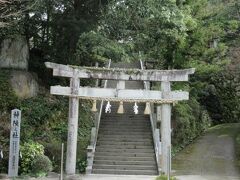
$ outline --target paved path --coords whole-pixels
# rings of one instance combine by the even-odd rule
[[[156,176],[144,176],[126,175],[101,175],[103,174],[99,175],[94,174],[96,175],[80,175],[75,177],[69,178],[67,179],[70,180],[155,180],[156,178]],[[221,179],[217,176],[205,176],[191,175],[188,175],[184,176],[177,176],[177,180],[222,180],[222,179],[227,180],[239,180],[239,178],[237,177],[221,177]],[[45,178],[35,178],[23,179],[26,180],[59,180],[59,178],[49,178],[43,177]]]
[[[137,175],[139,176],[133,175],[87,175],[82,177],[82,180],[155,180],[156,176],[145,176]]]
[[[240,123],[238,124],[232,124],[217,126],[212,128],[201,137],[194,143],[190,145],[186,148],[173,159],[173,169],[178,180],[240,180],[240,176],[239,167],[236,167],[235,163],[234,140],[233,138],[236,133],[239,133],[240,129]],[[72,180],[155,180],[156,176],[138,176],[104,175],[79,175],[74,178],[69,178]],[[46,180],[58,180],[58,178],[52,178],[39,178]],[[32,180],[36,178],[31,178]]]
[[[70,180],[155,180],[156,178],[156,176],[146,176],[124,175],[115,175],[117,176],[111,175],[104,175],[100,174],[102,175],[78,175],[74,177],[70,178],[67,179]],[[239,178],[237,177],[229,177],[231,176],[225,177],[221,177],[221,179],[217,176],[205,176],[191,175],[187,175],[185,176],[177,176],[177,180],[222,180],[222,179],[227,180],[239,180]],[[51,178],[51,177],[33,178],[27,177],[29,178],[16,178],[16,180],[59,180],[59,177]],[[1,179],[4,180],[10,180],[9,178]]]
[[[199,176],[205,180],[217,180],[236,179],[240,180],[240,174],[239,169],[240,168],[236,167],[234,145],[234,140],[233,136],[240,130],[240,124],[231,124],[227,125],[223,125],[214,127],[207,131],[205,135],[200,138],[194,143],[190,145],[180,153],[173,159],[172,169],[175,170],[175,175],[197,175],[194,179],[195,179]],[[187,180],[192,178],[186,178]]]
[[[220,176],[207,176],[191,175],[188,175],[184,176],[177,176],[177,180],[239,180],[239,177],[224,176],[218,177]]]
[[[156,178],[156,176],[133,176],[135,175],[127,176],[123,176],[103,175],[86,175],[88,176],[83,176],[81,180],[155,180]],[[220,177],[218,176],[204,176],[192,175],[188,175],[186,176],[177,176],[177,180],[222,180],[218,178]],[[227,180],[239,180],[239,178],[237,177],[222,177],[222,179]]]

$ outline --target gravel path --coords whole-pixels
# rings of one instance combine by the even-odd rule
[[[196,175],[200,176],[204,179],[214,180],[216,179],[220,180],[233,179],[240,179],[240,174],[239,169],[240,168],[236,167],[234,145],[234,139],[233,137],[236,132],[240,130],[240,124],[231,124],[227,125],[223,125],[214,127],[207,131],[205,135],[200,138],[194,143],[190,145],[176,156],[173,160],[172,168],[175,172],[174,175]]]

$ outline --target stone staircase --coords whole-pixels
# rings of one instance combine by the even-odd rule
[[[124,103],[125,114],[117,114],[118,104],[112,104],[112,114],[103,114],[101,120],[96,149],[94,158],[93,167],[92,173],[99,174],[113,174],[136,175],[158,175],[156,162],[150,121],[149,119],[149,115],[144,115],[143,113],[145,106],[144,104],[139,105],[139,113],[142,113],[137,115],[133,114],[132,109],[133,103]]]
[[[92,169],[92,173],[97,174],[113,174],[136,175],[158,175],[152,132],[150,120],[150,115],[144,115],[145,104],[138,104],[139,108],[139,114],[135,115],[133,111],[133,107],[134,103],[124,103],[124,114],[117,114],[119,103],[115,103],[111,102],[112,107],[111,112],[106,114],[103,109],[103,111],[100,122],[100,125],[98,133],[98,137],[94,157]],[[143,89],[143,82],[133,81],[125,81],[125,89]],[[139,63],[131,64],[121,63],[112,65],[112,67],[129,68],[140,68]],[[109,80],[107,84],[107,88],[116,88],[117,84],[117,81],[111,81]],[[106,102],[103,107],[104,109],[107,102]]]
[[[107,102],[104,102],[101,118],[97,120],[96,126],[92,130],[91,142],[88,148],[88,161],[87,174],[93,173],[94,174],[107,174],[130,175],[159,175],[157,165],[153,139],[151,123],[149,115],[144,115],[145,104],[143,103],[138,105],[139,114],[135,115],[133,111],[133,107],[134,103],[123,103],[124,107],[124,114],[117,114],[119,103],[111,102],[111,113],[105,113],[104,110]],[[144,89],[143,82],[133,81],[125,81],[125,89]],[[126,68],[141,68],[138,62],[130,64],[124,63],[117,63],[111,64],[111,67]],[[108,80],[107,83],[107,88],[116,88],[118,81]],[[95,131],[97,134],[97,139],[96,139]],[[97,128],[99,123],[99,129]]]

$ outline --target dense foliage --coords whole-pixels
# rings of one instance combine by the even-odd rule
[[[207,111],[199,104],[195,98],[191,98],[186,104],[186,102],[182,102],[177,105],[173,108],[174,112],[173,113],[173,143],[175,147],[173,154],[174,152],[174,154],[190,143],[210,126],[211,120],[209,116]]]
[[[42,155],[45,154],[50,159],[53,166],[53,170],[57,172],[60,170],[61,146],[61,142],[66,144],[67,134],[67,126],[68,104],[68,99],[50,96],[46,90],[42,89],[40,94],[36,97],[25,99],[18,99],[14,94],[9,83],[9,71],[1,71],[1,79],[4,79],[5,86],[4,87],[4,91],[0,91],[1,95],[1,99],[5,104],[4,109],[1,110],[0,119],[1,119],[0,140],[1,149],[3,150],[4,158],[0,160],[1,165],[0,168],[0,172],[7,172],[8,155],[9,147],[9,140],[10,126],[9,122],[10,112],[11,108],[18,108],[22,110],[21,133],[21,153],[22,157],[20,159],[20,173],[24,174],[28,173],[32,173],[39,176],[47,172],[43,169],[43,172],[36,172],[33,168],[32,164],[38,155]],[[79,130],[78,138],[79,142],[78,155],[78,164],[79,171],[83,171],[82,168],[85,167],[86,162],[86,148],[89,142],[90,132],[93,123],[92,119],[92,115],[90,112],[90,103],[81,101],[80,105]],[[48,160],[41,162],[44,163],[48,163]],[[9,100],[9,98],[13,98],[13,100]],[[10,93],[14,96],[9,96]]]
[[[20,164],[20,169],[21,173],[25,174],[30,173],[32,172],[33,164],[32,164],[34,160],[35,160],[37,156],[45,154],[44,153],[44,149],[43,145],[39,144],[40,143],[29,142],[25,142],[24,144],[20,146],[21,157]]]
[[[23,110],[22,131],[22,142],[26,144],[35,141],[44,146],[45,153],[53,163],[53,170],[58,171],[60,163],[60,151],[61,143],[66,141],[68,102],[65,98],[50,96],[45,89],[59,81],[63,85],[70,82],[53,78],[43,63],[47,61],[69,64],[93,66],[97,62],[102,63],[110,59],[116,62],[121,61],[133,61],[142,59],[153,64],[154,68],[161,69],[179,69],[192,67],[196,68],[196,72],[191,78],[189,83],[174,83],[172,89],[182,89],[190,92],[190,101],[178,103],[173,109],[173,141],[176,151],[182,148],[193,140],[212,124],[239,122],[240,110],[240,73],[239,63],[240,51],[239,47],[240,31],[240,2],[235,0],[142,0],[59,0],[34,0],[32,1],[17,1],[9,6],[4,7],[7,12],[20,12],[14,16],[0,17],[0,21],[7,22],[8,26],[0,27],[0,39],[22,35],[28,40],[30,51],[29,70],[38,74],[42,92],[36,97],[23,100],[16,97],[8,82],[10,70],[0,70],[0,145],[4,148],[4,153],[8,154],[9,118],[9,111],[16,107]],[[81,173],[86,165],[86,147],[88,143],[92,121],[91,113],[89,111],[89,103],[84,101],[81,105],[79,132],[79,155],[77,165]],[[6,172],[7,160],[5,155],[0,168],[0,172]],[[22,172],[30,172],[32,167],[26,167]],[[89,81],[82,81],[81,84],[89,85]],[[153,88],[159,88],[157,84],[153,84]]]
[[[32,163],[32,172],[34,175],[35,173],[37,177],[41,176],[45,176],[47,173],[52,171],[52,163],[48,157],[44,155],[37,155],[34,159]]]
[[[189,14],[184,14],[184,10],[179,9],[175,2],[170,0],[165,1],[159,0],[144,1],[140,0],[119,1],[115,0],[110,2],[106,8],[104,8],[102,17],[98,27],[90,32],[81,35],[78,44],[78,49],[77,54],[81,56],[85,52],[84,50],[90,47],[90,51],[87,51],[88,55],[95,58],[95,60],[100,60],[106,58],[110,58],[116,61],[124,61],[138,59],[140,53],[142,59],[158,60],[158,63],[164,67],[173,67],[174,53],[183,43],[187,35],[187,30],[192,28],[195,24]],[[86,38],[89,43],[82,43]],[[99,39],[101,41],[95,41],[95,39]],[[113,48],[109,49],[109,44]],[[99,47],[102,43],[104,45]],[[111,50],[112,53],[107,52]]]

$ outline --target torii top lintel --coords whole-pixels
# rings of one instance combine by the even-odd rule
[[[101,79],[110,80],[141,81],[188,81],[188,75],[192,74],[196,71],[195,70],[194,68],[181,70],[155,70],[151,69],[149,70],[131,69],[109,68],[110,69],[91,67],[87,67],[75,66],[58,64],[50,62],[45,62],[46,67],[49,68],[53,69],[53,75],[56,76],[66,77],[73,78],[71,77],[84,78]]]

